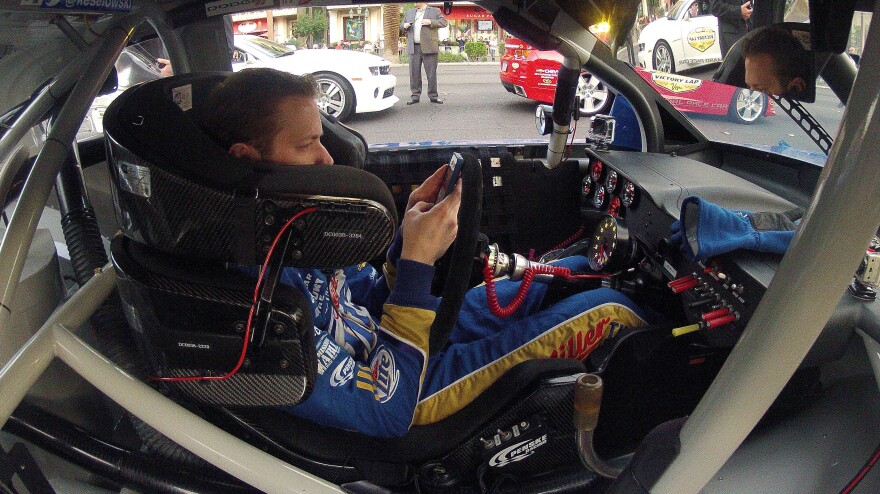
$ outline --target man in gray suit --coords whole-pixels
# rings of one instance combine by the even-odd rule
[[[438,29],[447,26],[448,22],[442,15],[439,9],[427,6],[425,2],[420,2],[406,12],[400,28],[406,32],[410,74],[411,99],[407,104],[418,103],[422,92],[421,66],[423,63],[428,81],[428,95],[431,102],[439,104],[444,102],[438,97],[436,73],[438,61],[439,43]]]

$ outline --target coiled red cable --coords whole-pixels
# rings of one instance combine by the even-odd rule
[[[228,379],[236,374],[243,364],[247,352],[252,325],[253,318],[259,298],[259,293],[263,284],[263,278],[269,262],[276,247],[280,239],[294,221],[302,216],[316,211],[317,207],[311,207],[298,212],[294,215],[283,225],[274,239],[267,253],[263,264],[255,287],[253,301],[249,313],[244,335],[242,350],[238,360],[233,369],[223,375],[217,376],[197,376],[175,377],[167,377],[149,376],[149,379],[154,381],[169,382],[216,381]]]
[[[562,277],[568,279],[587,279],[608,278],[610,274],[580,274],[572,275],[569,268],[541,264],[526,269],[517,293],[511,302],[505,307],[501,307],[497,297],[493,270],[489,264],[488,257],[484,257],[483,273],[488,305],[493,315],[502,318],[508,317],[516,311],[524,300],[535,275],[546,274]]]

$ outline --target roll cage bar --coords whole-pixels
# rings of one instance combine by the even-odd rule
[[[826,293],[843,292],[864,252],[865,243],[880,225],[880,202],[859,200],[880,191],[880,167],[876,166],[880,145],[880,89],[874,83],[880,75],[880,10],[875,9],[861,66],[839,132],[802,225],[740,341],[680,433],[681,451],[652,489],[659,493],[698,492],[739,446],[783,388],[816,339],[839,299]],[[109,265],[104,267],[42,325],[35,335],[0,368],[0,427],[56,357],[124,408],[203,459],[256,488],[272,493],[296,489],[318,493],[344,492],[339,487],[281,461],[211,425],[117,367],[70,330],[83,324],[115,287],[117,278]],[[150,0],[134,0],[132,13],[118,16],[81,58],[71,62],[51,85],[38,94],[0,141],[0,158],[6,158],[18,141],[56,105],[62,105],[26,181],[0,248],[0,347],[5,346],[11,318],[10,307],[39,218],[82,119],[136,25],[147,19],[168,46],[175,68],[189,69],[183,48],[167,24],[160,8]],[[8,194],[8,170],[0,171],[0,194]]]

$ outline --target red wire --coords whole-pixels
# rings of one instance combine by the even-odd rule
[[[839,494],[849,494],[860,482],[863,478],[874,465],[880,458],[880,446],[878,446],[874,453],[872,457],[862,468],[859,472],[850,482]]]
[[[566,247],[573,242],[578,239],[584,234],[585,230],[585,226],[581,225],[579,229],[572,235],[568,238],[561,242],[557,245],[551,248],[548,252],[560,249]]]
[[[283,225],[273,241],[268,251],[260,272],[255,288],[253,301],[249,312],[248,319],[244,335],[243,347],[237,363],[233,369],[227,373],[220,376],[199,376],[177,377],[167,377],[149,376],[149,379],[156,381],[171,382],[188,382],[206,380],[225,380],[235,375],[241,367],[245,359],[248,347],[254,312],[256,308],[259,297],[259,293],[263,283],[263,277],[267,268],[270,259],[281,237],[295,220],[304,215],[316,211],[317,207],[311,207],[298,212]]]
[[[606,274],[582,274],[572,275],[569,268],[545,265],[539,265],[528,268],[525,272],[521,283],[516,295],[510,303],[505,307],[501,307],[497,297],[495,282],[493,277],[494,273],[489,264],[488,257],[484,257],[483,275],[485,283],[487,298],[487,303],[491,312],[496,316],[502,318],[508,317],[516,311],[524,300],[526,295],[535,275],[540,274],[547,274],[563,277],[567,279],[586,279],[605,278],[611,276]]]

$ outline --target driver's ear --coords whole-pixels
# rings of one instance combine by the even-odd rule
[[[235,143],[230,146],[228,153],[238,158],[245,158],[253,160],[261,160],[261,153],[256,148],[249,144],[245,143]]]
[[[806,83],[804,79],[800,77],[796,77],[789,82],[786,88],[786,94],[797,95],[803,92],[806,88]]]

